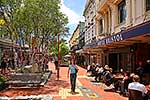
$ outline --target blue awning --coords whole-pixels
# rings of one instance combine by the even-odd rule
[[[100,46],[105,45],[111,43],[122,41],[127,39],[135,37],[144,35],[149,34],[150,34],[150,22],[146,22],[146,23],[141,24],[137,26],[131,28],[122,32],[120,32],[116,34],[105,38],[99,41],[97,41],[97,46]]]

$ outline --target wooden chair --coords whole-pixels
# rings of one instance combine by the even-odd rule
[[[128,96],[129,100],[143,100],[142,93],[141,91],[136,90],[128,89],[129,94],[129,98]]]

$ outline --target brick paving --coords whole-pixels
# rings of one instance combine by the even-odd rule
[[[57,72],[56,72],[54,64],[55,63],[49,62],[49,69],[51,69],[53,73],[50,78],[50,79],[44,87],[37,88],[33,89],[34,88],[28,89],[7,89],[3,91],[0,92],[0,97],[5,96],[12,98],[12,97],[21,96],[29,96],[31,95],[36,96],[41,95],[45,96],[46,95],[50,97],[50,99],[48,100],[51,100],[51,97],[53,97],[53,100],[127,100],[127,98],[119,95],[118,93],[112,92],[108,92],[104,91],[105,88],[109,88],[104,85],[105,84],[99,83],[95,83],[91,82],[92,78],[86,76],[86,70],[80,67],[79,66],[79,70],[77,80],[77,85],[76,92],[73,96],[70,92],[70,89],[69,78],[67,78],[67,75],[68,67],[61,67],[60,70],[60,76],[59,80],[57,80],[56,75]]]
[[[63,100],[61,99],[68,100],[94,100],[92,99],[97,100],[127,100],[127,98],[119,95],[118,93],[112,92],[108,92],[104,91],[105,88],[109,88],[104,85],[105,84],[99,83],[93,83],[91,82],[92,78],[86,76],[86,70],[80,67],[79,66],[79,70],[77,80],[77,87],[76,92],[78,92],[74,95],[72,95],[69,93],[70,89],[70,83],[67,88],[61,88],[58,95],[54,96],[54,100]],[[61,67],[60,70],[60,80],[62,80],[68,83],[69,83],[69,78],[67,78],[67,74],[68,68],[66,67]],[[54,65],[53,63],[49,63],[49,67],[53,72],[57,72],[54,69]],[[86,91],[90,90],[89,91],[89,92]]]

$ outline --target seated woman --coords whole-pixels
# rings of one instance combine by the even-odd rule
[[[99,66],[99,68],[98,66],[96,70],[97,74],[95,76],[95,81],[100,81],[102,79],[102,75],[104,71],[104,68],[101,66]]]
[[[110,67],[107,65],[105,65],[102,79],[104,80],[102,81],[106,84],[104,85],[110,86],[113,82],[112,68],[108,68]]]
[[[93,62],[92,65],[88,65],[87,70],[87,75],[89,76],[93,75],[95,67],[95,64]]]

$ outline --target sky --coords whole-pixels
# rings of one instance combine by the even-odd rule
[[[87,0],[61,0],[61,5],[62,3],[61,9],[62,13],[66,14],[67,17],[68,15],[69,22],[67,26],[70,28],[69,32],[71,35],[67,38],[66,38],[68,42],[70,38],[77,25],[79,22],[80,21],[84,21],[83,13],[86,1]]]

